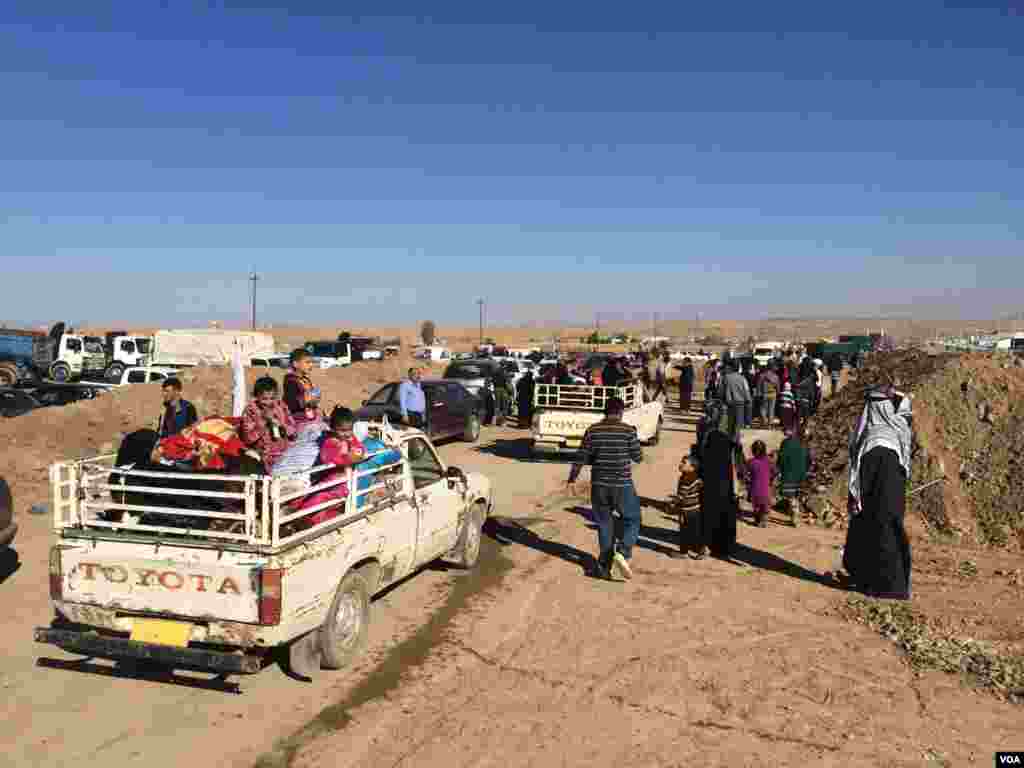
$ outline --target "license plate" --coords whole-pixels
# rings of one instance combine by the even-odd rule
[[[187,646],[191,635],[192,623],[155,619],[143,619],[135,618],[129,640],[139,642],[185,648]]]

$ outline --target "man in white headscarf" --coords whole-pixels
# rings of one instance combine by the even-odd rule
[[[850,465],[848,510],[850,518],[842,562],[853,584],[873,597],[907,600],[910,596],[911,553],[904,525],[906,486],[910,473],[912,442],[910,397],[889,388],[880,388],[869,391],[862,415],[850,441]]]

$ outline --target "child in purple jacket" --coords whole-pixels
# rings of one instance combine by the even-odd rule
[[[750,490],[750,496],[756,523],[760,527],[767,527],[767,522],[768,511],[774,502],[772,487],[774,479],[778,471],[775,465],[768,457],[766,444],[760,440],[756,440],[752,447],[753,458],[746,463],[746,472]]]

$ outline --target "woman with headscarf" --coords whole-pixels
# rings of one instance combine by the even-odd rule
[[[720,408],[712,406],[707,414],[705,428],[706,432],[701,438],[699,467],[704,490],[701,509],[701,533],[703,540],[698,543],[698,551],[704,551],[704,547],[708,547],[712,556],[728,558],[736,545],[738,508],[734,484],[734,462],[739,446],[723,426],[724,420]]]
[[[842,562],[853,585],[873,597],[907,600],[910,596],[911,552],[904,525],[906,486],[910,473],[912,443],[910,398],[891,389],[879,388],[869,392],[863,413],[850,441],[849,524]]]
[[[534,378],[532,371],[527,370],[517,385],[517,398],[519,421],[520,428],[527,428],[531,427],[535,386]]]

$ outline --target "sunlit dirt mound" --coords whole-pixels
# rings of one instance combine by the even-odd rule
[[[816,460],[806,487],[820,511],[831,520],[845,521],[849,437],[863,408],[865,390],[880,384],[891,384],[913,395],[915,451],[909,488],[908,521],[912,529],[923,527],[929,532],[969,543],[1016,548],[1024,544],[1024,486],[1020,483],[1021,453],[1024,449],[1024,368],[1011,358],[982,355],[930,355],[912,350],[877,356],[809,421],[810,443]]]

